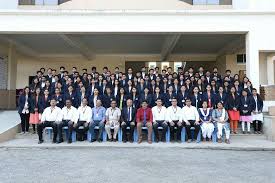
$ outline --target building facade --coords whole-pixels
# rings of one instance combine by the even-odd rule
[[[139,62],[146,66],[155,66],[163,67],[168,65],[172,67],[180,65],[205,65],[210,68],[217,65],[221,73],[228,69],[237,74],[246,74],[256,88],[268,85],[274,85],[275,27],[275,1],[271,0],[260,1],[248,0],[143,0],[73,0],[69,1],[51,0],[0,0],[0,67],[1,73],[0,92],[2,100],[0,104],[0,108],[15,108],[15,89],[21,89],[29,83],[29,77],[42,67],[52,67],[58,69],[61,65],[70,71],[71,67],[76,66],[89,69],[93,66],[101,67],[106,66],[113,70],[118,65],[122,71],[130,65],[134,65]],[[266,106],[272,105],[274,98],[269,96]]]

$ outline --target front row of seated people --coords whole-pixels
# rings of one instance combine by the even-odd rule
[[[142,131],[143,127],[147,127],[148,144],[152,144],[152,134],[154,130],[156,143],[160,141],[165,142],[165,137],[169,126],[170,129],[171,141],[175,141],[180,142],[182,129],[184,126],[186,131],[186,138],[188,143],[196,140],[200,130],[204,141],[211,141],[214,130],[217,129],[218,142],[221,143],[223,134],[225,132],[225,142],[229,144],[230,130],[228,120],[229,119],[228,114],[224,107],[222,102],[217,102],[217,108],[215,109],[208,108],[207,101],[203,101],[202,108],[197,109],[197,108],[191,105],[191,101],[188,97],[185,102],[187,104],[181,109],[177,104],[177,99],[173,97],[171,106],[167,108],[163,105],[162,99],[158,98],[156,100],[156,105],[152,108],[148,107],[148,103],[146,100],[142,101],[140,109],[133,108],[133,102],[131,98],[127,98],[127,105],[121,110],[118,108],[115,100],[110,101],[111,106],[106,109],[102,106],[102,101],[98,99],[95,106],[93,108],[89,107],[87,98],[82,98],[81,106],[77,109],[73,107],[70,99],[65,100],[66,104],[62,109],[56,106],[57,102],[53,97],[50,102],[50,107],[47,107],[42,114],[41,121],[38,125],[39,144],[43,143],[43,129],[46,127],[53,127],[53,143],[59,143],[63,142],[62,127],[68,127],[68,143],[72,143],[72,133],[75,129],[79,140],[85,140],[85,134],[89,131],[91,138],[91,142],[102,142],[103,140],[102,136],[104,127],[108,137],[108,141],[117,141],[118,132],[121,127],[122,131],[122,138],[123,142],[127,142],[128,140],[132,143],[134,141],[133,137],[135,126],[137,129],[138,139],[138,143],[142,143]],[[161,138],[159,138],[159,131],[158,127],[162,127],[162,131]],[[95,135],[95,127],[99,128],[97,138]],[[129,140],[127,137],[127,127],[129,127]],[[192,138],[191,128],[194,127],[194,133]]]

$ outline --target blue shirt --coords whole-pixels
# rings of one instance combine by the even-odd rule
[[[92,108],[92,120],[90,121],[105,121],[105,116],[106,110],[105,108],[101,106],[102,107],[96,107]]]

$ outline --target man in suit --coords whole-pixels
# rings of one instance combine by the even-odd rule
[[[126,106],[122,109],[121,120],[121,126],[123,134],[123,142],[126,143],[127,141],[127,127],[130,127],[130,136],[129,140],[132,144],[133,142],[133,134],[135,126],[135,120],[136,108],[133,107],[133,102],[131,98],[128,98],[127,101],[127,106]]]
[[[134,76],[133,75],[133,71],[131,67],[129,67],[127,73],[126,78],[127,82],[129,80],[133,80]]]

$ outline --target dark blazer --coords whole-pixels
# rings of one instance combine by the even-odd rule
[[[242,96],[240,98],[240,115],[247,116],[251,115],[251,113],[255,107],[255,103],[254,99],[250,96],[247,96],[245,101],[245,97],[243,96]],[[248,112],[245,112],[246,111]]]
[[[240,97],[236,94],[234,99],[232,95],[233,94],[229,94],[227,98],[226,105],[227,103],[227,109],[229,110],[233,110],[234,107],[238,109],[236,110],[239,110],[240,104]]]
[[[94,95],[90,95],[88,101],[89,106],[92,108],[97,104],[94,104]],[[100,99],[103,103],[103,99],[102,95],[98,95],[97,100]]]
[[[40,99],[41,101],[42,109],[44,112],[44,109],[50,106],[51,95],[50,97],[49,95],[47,99],[46,100],[44,95],[43,95],[39,97],[42,99]]]
[[[180,92],[179,94],[178,92],[177,99],[178,106],[182,108],[184,105],[185,107],[185,102],[186,98],[190,97],[189,96],[188,92],[182,93]]]
[[[130,97],[133,101],[133,105],[135,108],[139,108],[140,106],[139,95],[133,96],[134,95],[130,95]]]
[[[77,94],[76,92],[77,101],[76,99],[77,103],[76,105],[78,109],[79,105],[80,106],[82,101],[81,94],[79,91]],[[89,101],[89,98],[87,94],[85,94],[85,99],[86,97]]]
[[[224,106],[228,105],[226,104],[227,100],[227,94],[225,93],[223,93],[221,97],[220,93],[217,93],[215,96],[215,105],[216,107],[218,102],[222,102]]]
[[[168,107],[172,105],[171,101],[172,101],[173,98],[177,98],[177,95],[174,93],[171,94],[171,96],[168,92],[164,95],[164,99],[165,103],[164,101],[165,107]]]
[[[127,80],[121,80],[120,83],[120,87],[124,87],[123,88],[127,86]]]
[[[57,102],[56,106],[62,109],[64,107],[65,103],[64,104],[65,100],[64,102],[64,96],[62,95],[58,95],[60,96],[53,95],[51,98],[53,99],[54,98]]]
[[[202,106],[202,96],[199,94],[198,94],[196,99],[195,95],[191,95],[190,97],[192,106],[199,108],[203,107]]]
[[[260,112],[262,112],[263,108],[263,101],[259,94],[257,94],[257,102],[255,102],[255,105],[253,110],[256,110],[256,106],[258,110]],[[253,100],[255,101],[253,97],[252,95]]]
[[[126,106],[127,97],[129,97],[125,94],[123,95],[122,104],[122,108]],[[120,105],[121,96],[119,93],[116,98],[117,105],[118,109]]]
[[[141,105],[142,101],[147,100],[149,106],[151,106],[152,100],[152,95],[150,94],[149,93],[145,99],[145,95],[143,92],[141,95],[140,93],[139,100]]]
[[[144,92],[144,88],[146,87],[145,83],[142,87],[139,83],[136,87],[137,87],[137,90],[139,94],[145,93]]]
[[[43,109],[44,111],[42,104],[42,100],[41,96],[38,96],[38,100],[36,100],[36,96],[32,95],[34,96],[31,96],[30,112],[31,113],[35,113],[35,108],[39,109],[38,110],[38,113],[43,113]]]
[[[78,102],[79,104],[78,99],[78,98],[75,92],[71,93],[73,94],[71,95],[67,92],[64,96],[64,105],[67,99],[70,99],[72,101],[72,105],[75,107],[78,107]]]
[[[110,107],[112,105],[110,105],[112,100],[116,100],[116,98],[112,95],[110,95],[110,96],[106,94],[107,95],[103,95],[103,99],[102,103],[103,105],[106,109]]]
[[[18,103],[18,113],[21,114],[23,110],[25,105],[26,97],[24,94],[22,94],[19,96]],[[31,97],[29,94],[27,101],[28,101],[29,109],[30,111],[31,101],[32,103]]]
[[[128,121],[128,107],[126,106],[124,107],[123,108],[121,112],[121,121],[126,122],[135,122],[136,120],[136,109],[135,107],[131,107],[132,111],[131,109],[131,121]]]
[[[215,105],[215,99],[216,95],[212,92],[211,91],[210,97],[211,103],[211,107],[214,107]],[[208,104],[208,100],[209,100],[207,92],[204,92],[202,95],[202,99],[203,101],[207,101]]]
[[[160,93],[158,97],[156,94],[153,94],[152,96],[151,107],[157,106],[156,105],[156,103],[155,102],[157,98],[160,98],[161,99],[163,104],[165,103],[165,99],[164,94]]]

